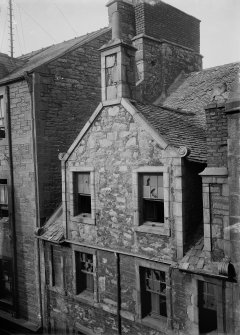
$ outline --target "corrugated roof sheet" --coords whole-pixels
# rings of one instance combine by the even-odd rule
[[[168,109],[156,106],[145,104],[137,102],[131,102],[142,114],[145,118],[158,132],[169,144],[175,147],[185,146],[190,149],[190,154],[188,157],[189,160],[202,162],[206,162],[206,145],[205,130],[200,126],[198,126],[198,123],[195,119],[195,115],[192,113],[186,113],[178,111]]]
[[[240,62],[236,63],[232,63],[207,69],[189,74],[180,86],[164,101],[162,106],[177,109],[186,110],[195,113],[199,121],[204,127],[205,123],[205,114],[204,107],[211,102],[214,98],[214,94],[215,88],[225,84],[226,90],[224,93],[224,99],[227,99],[235,79],[240,70]]]
[[[63,224],[63,220],[62,216],[63,214],[62,205],[61,205],[50,218],[47,222],[42,228],[42,232],[40,236],[41,238],[50,242],[58,243],[62,241],[64,238]]]
[[[14,71],[9,75],[1,80],[0,79],[0,84],[22,77],[24,74],[24,72],[30,72],[46,63],[47,63],[59,57],[65,53],[70,51],[82,45],[103,34],[111,29],[107,27],[99,30],[79,37],[45,48],[33,52],[26,55],[20,57],[18,61],[25,61],[25,64]]]

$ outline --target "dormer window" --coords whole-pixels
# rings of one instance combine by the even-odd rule
[[[75,209],[75,215],[79,215],[81,214],[84,216],[91,216],[91,202],[90,181],[90,174],[91,173],[88,172],[84,173],[76,173],[76,185],[75,204],[76,204]]]
[[[163,184],[163,174],[142,174],[142,197],[143,219],[143,223],[152,225],[153,221],[155,224],[164,222],[164,207]]]

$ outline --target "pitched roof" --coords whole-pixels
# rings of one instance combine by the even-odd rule
[[[54,243],[59,243],[64,240],[63,221],[63,217],[62,219],[63,211],[62,206],[61,204],[58,208],[43,227],[42,226],[40,238]]]
[[[207,69],[197,72],[192,73],[186,76],[186,78],[174,92],[163,102],[162,106],[171,108],[184,110],[189,111],[194,113],[203,126],[205,125],[205,113],[204,108],[211,102],[216,101],[217,97],[215,96],[216,92],[216,88],[224,87],[223,92],[221,98],[225,100],[227,99],[232,88],[233,83],[236,77],[240,70],[240,62],[236,63],[232,63]]]
[[[190,149],[190,154],[188,157],[189,160],[201,162],[206,162],[206,146],[205,131],[202,127],[198,126],[198,123],[195,119],[194,113],[190,113],[173,110],[156,106],[130,101],[140,112],[145,118],[158,132],[169,144],[175,147],[185,146]]]
[[[61,56],[65,53],[70,51],[82,45],[103,34],[112,29],[107,27],[91,33],[54,45],[33,52],[20,57],[19,56],[19,61],[24,62],[24,65],[19,67],[18,69],[14,71],[9,75],[1,80],[0,79],[0,84],[5,83],[12,80],[23,77],[25,72],[31,72],[37,68]]]
[[[0,53],[0,71],[1,75],[7,75],[19,66],[23,65],[25,63],[21,60],[16,58],[12,58],[6,54],[2,53]]]

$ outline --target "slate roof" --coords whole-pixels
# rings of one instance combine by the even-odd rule
[[[42,228],[41,235],[40,233],[40,238],[54,243],[59,243],[64,240],[63,221],[62,215],[63,215],[62,205],[61,205],[50,218],[47,222]]]
[[[24,62],[24,66],[21,66],[6,77],[0,80],[0,84],[8,82],[15,79],[23,77],[24,72],[31,72],[37,68],[61,56],[65,53],[70,51],[74,49],[111,30],[108,26],[107,28],[103,28],[99,30],[79,37],[60,43],[33,52],[20,57],[19,56],[18,62]]]
[[[190,149],[190,154],[187,158],[192,161],[202,162],[206,162],[206,145],[205,130],[199,125],[197,120],[193,121],[195,117],[194,113],[190,113],[173,110],[160,107],[152,105],[136,102],[130,101],[151,125],[153,126],[166,141],[166,142],[175,147],[185,146]]]
[[[7,75],[11,72],[13,71],[18,67],[24,64],[25,63],[21,60],[17,58],[12,58],[6,54],[2,53],[0,53],[0,70],[1,74],[3,74]]]
[[[219,87],[224,84],[226,89],[222,96],[224,100],[228,99],[229,93],[233,85],[235,79],[240,70],[240,63],[238,62],[236,63],[232,63],[210,68],[197,72],[192,73],[186,76],[185,80],[181,83],[179,87],[163,102],[162,106],[171,108],[184,110],[192,112],[195,114],[199,121],[204,127],[205,123],[205,113],[204,108],[211,102],[216,100],[215,91],[216,93],[216,87]]]
[[[201,274],[218,275],[216,276],[222,275],[221,270],[221,264],[223,264],[226,259],[222,259],[221,261],[211,261],[211,260],[204,250],[204,239],[202,236],[197,242],[186,254],[179,262],[177,267],[180,269],[184,271],[188,271],[200,274]]]

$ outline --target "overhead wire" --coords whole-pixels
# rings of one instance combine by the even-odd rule
[[[22,18],[21,13],[21,9],[17,6],[19,5],[15,4],[19,15],[20,21],[20,25],[22,34],[22,38],[24,50],[25,53],[26,51],[26,47],[25,38],[23,30]]]
[[[6,14],[4,25],[2,38],[1,43],[1,51],[2,49],[4,40],[5,34],[7,23],[7,16]]]
[[[18,4],[18,5],[26,15],[32,19],[47,35],[56,43],[57,42],[53,36],[44,28],[42,26],[34,17],[25,10]],[[15,2],[15,0],[14,0],[14,4]]]
[[[72,30],[76,35],[77,37],[78,33],[73,27],[70,23],[67,18],[62,11],[57,5],[54,1],[55,8],[56,7],[61,14],[65,20],[66,22]]]

